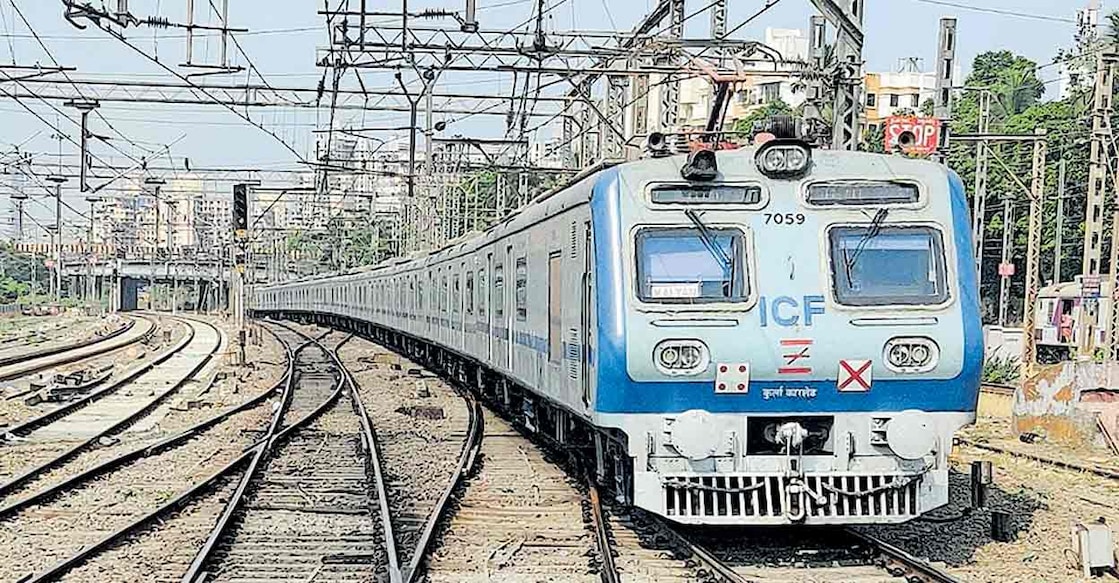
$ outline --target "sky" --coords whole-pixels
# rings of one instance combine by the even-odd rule
[[[867,71],[893,71],[902,58],[919,57],[930,70],[934,64],[939,18],[952,15],[959,19],[958,61],[967,69],[977,53],[1005,48],[1041,63],[1049,63],[1060,48],[1072,46],[1077,10],[1089,0],[867,0],[865,61]],[[274,138],[220,106],[105,104],[99,113],[136,145],[115,139],[120,148],[138,157],[147,148],[180,166],[189,158],[193,167],[253,167],[275,169],[300,169],[299,158]],[[72,78],[178,81],[164,69],[92,26],[81,31],[64,20],[61,0],[0,0],[0,62],[51,65],[51,61],[12,7],[14,2],[60,64],[77,68]],[[323,74],[315,65],[316,49],[325,47],[327,39],[321,0],[229,0],[230,26],[249,30],[236,35],[244,51],[271,85],[314,88]],[[655,4],[655,0],[549,0],[545,30],[628,30]],[[53,129],[12,100],[0,95],[0,153],[19,145],[22,150],[57,156],[60,146]],[[329,122],[326,110],[276,110],[251,111],[252,118],[273,132],[304,157],[311,157],[315,137],[310,131]],[[735,34],[736,38],[763,40],[766,27],[805,29],[815,9],[809,0],[781,0]],[[182,29],[135,28],[127,34],[137,47],[180,72],[186,49]],[[483,30],[505,29],[529,20],[535,0],[478,0],[478,19]],[[440,79],[440,91],[508,91],[508,83],[493,73],[448,75]],[[174,22],[184,22],[187,0],[130,0],[131,11],[138,15],[162,15]],[[407,124],[406,114],[369,111],[342,115],[354,125],[398,126]],[[453,133],[472,135],[501,133],[502,117],[450,121]],[[78,137],[77,125],[39,101],[23,100],[26,105],[72,137]],[[767,0],[729,0],[729,26],[737,26],[764,6]],[[195,62],[216,62],[218,42],[210,37],[194,44]],[[428,8],[460,9],[464,0],[410,0],[409,11],[418,12]],[[209,3],[219,4],[221,0],[195,0],[197,22],[215,22]],[[706,35],[708,15],[702,14],[690,20],[684,36]],[[94,145],[94,154],[117,165],[128,160],[101,144]],[[400,1],[369,0],[369,9],[395,12],[400,10]],[[393,88],[394,80],[386,74],[366,77],[370,87]],[[202,78],[214,82],[245,82],[247,73]],[[114,136],[100,118],[91,120],[93,133]],[[63,158],[76,164],[76,146],[61,143]],[[710,0],[687,0],[687,15],[706,7]],[[1041,70],[1044,80],[1056,77],[1056,66]],[[233,62],[244,65],[246,59],[231,48]]]

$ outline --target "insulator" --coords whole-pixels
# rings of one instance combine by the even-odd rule
[[[169,28],[171,24],[169,18],[161,16],[150,16],[146,18],[145,23],[149,26],[160,28]]]

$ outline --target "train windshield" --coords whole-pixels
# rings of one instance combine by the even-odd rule
[[[743,231],[735,229],[705,228],[668,228],[646,229],[638,233],[636,243],[637,259],[638,295],[642,301],[657,303],[743,302],[747,296],[744,258],[745,250]]]
[[[830,234],[833,276],[837,301],[842,304],[858,306],[879,305],[937,305],[948,299],[945,262],[940,231],[927,227],[872,227],[845,227],[833,229]]]

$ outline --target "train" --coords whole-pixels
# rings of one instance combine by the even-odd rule
[[[319,322],[365,333],[459,379],[539,437],[571,448],[619,501],[678,523],[697,525],[799,525],[901,523],[948,503],[950,449],[955,432],[974,422],[984,353],[966,193],[958,176],[942,164],[902,156],[815,148],[794,135],[771,135],[747,147],[646,157],[589,171],[492,226],[433,251],[350,271],[254,287],[250,307],[254,315]]]
[[[1095,293],[1096,309],[1089,313],[1088,330],[1082,330],[1082,318],[1087,312],[1082,308],[1084,301],[1081,276],[1076,276],[1073,281],[1051,284],[1042,288],[1039,292],[1036,306],[1034,334],[1039,362],[1050,364],[1067,360],[1075,356],[1082,333],[1091,334],[1090,347],[1103,347],[1107,345],[1107,331],[1111,317],[1111,282],[1105,277],[1100,281]]]

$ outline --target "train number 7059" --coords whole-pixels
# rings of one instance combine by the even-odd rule
[[[804,223],[806,219],[805,215],[802,213],[765,213],[765,224],[790,225],[799,225]]]

